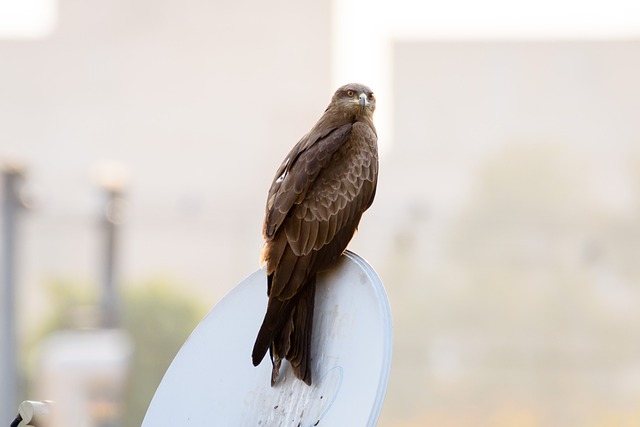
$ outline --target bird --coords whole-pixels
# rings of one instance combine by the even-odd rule
[[[293,147],[277,170],[268,193],[262,233],[264,242],[261,258],[267,277],[267,309],[252,350],[252,364],[257,367],[269,351],[272,364],[271,387],[276,384],[283,359],[288,360],[295,376],[308,385],[312,385],[311,344],[317,274],[331,268],[345,250],[356,231],[363,213],[372,205],[376,192],[379,166],[376,130],[373,121],[376,99],[371,89],[363,84],[349,83],[337,89],[324,113],[312,128]]]

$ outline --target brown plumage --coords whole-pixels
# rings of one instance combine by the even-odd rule
[[[289,360],[295,376],[310,385],[312,381],[310,348],[317,273],[332,266],[345,249],[354,234],[363,213],[373,202],[376,189],[378,170],[377,137],[372,118],[375,107],[375,99],[371,90],[362,84],[349,84],[338,88],[322,116],[314,126],[293,148],[278,169],[268,194],[263,231],[265,242],[262,258],[266,263],[268,307],[252,351],[252,363],[257,367],[269,349],[273,366],[271,384],[275,384],[283,358]]]

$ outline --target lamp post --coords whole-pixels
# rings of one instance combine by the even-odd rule
[[[1,167],[2,179],[2,253],[0,301],[0,346],[0,421],[10,420],[14,416],[17,406],[20,386],[18,376],[16,326],[15,294],[16,248],[16,232],[19,213],[23,206],[20,196],[20,188],[24,175],[23,167],[16,165],[5,165]]]
[[[117,288],[117,272],[119,227],[122,221],[124,206],[124,189],[127,179],[126,169],[120,163],[107,163],[99,170],[99,185],[103,191],[105,199],[101,217],[101,225],[104,241],[104,247],[102,272],[103,276],[102,283],[102,296],[101,300],[102,326],[108,328],[116,328],[120,326],[120,306]]]

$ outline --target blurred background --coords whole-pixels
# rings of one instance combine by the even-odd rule
[[[391,380],[379,425],[386,427],[443,426],[640,426],[640,7],[640,3],[628,0],[502,1],[319,0],[161,1],[0,0],[0,126],[1,204],[0,423],[9,424],[20,401],[67,394],[79,426],[139,426],[161,376],[192,329],[226,292],[258,267],[265,197],[277,166],[293,144],[316,122],[337,86],[354,80],[370,85],[377,94],[381,168],[377,198],[350,247],[374,265],[387,287],[394,318],[394,355]]]

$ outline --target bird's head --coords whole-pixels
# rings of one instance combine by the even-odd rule
[[[375,98],[371,89],[363,84],[355,83],[351,83],[338,88],[333,97],[329,108],[334,107],[346,112],[357,115],[361,115],[362,114],[371,116],[375,109]]]

